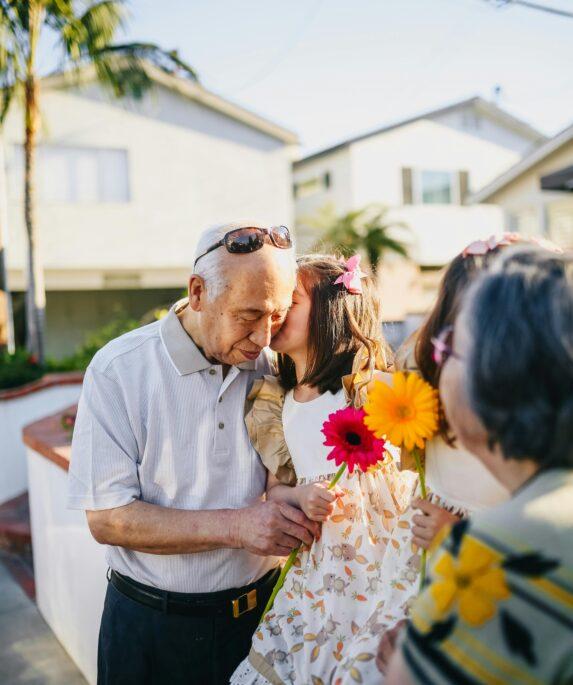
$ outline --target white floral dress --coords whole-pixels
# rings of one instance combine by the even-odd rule
[[[318,685],[331,682],[337,666],[347,661],[347,649],[363,631],[379,630],[374,620],[389,627],[404,616],[410,600],[416,593],[420,556],[412,546],[410,529],[396,527],[399,517],[407,508],[417,484],[417,477],[412,472],[399,472],[393,454],[387,453],[384,461],[377,469],[364,473],[345,474],[338,483],[345,495],[336,502],[334,514],[323,525],[320,539],[315,540],[310,549],[301,550],[274,603],[253,637],[251,652],[230,679],[234,685],[260,685],[290,683]],[[266,378],[257,396],[265,398],[266,408],[260,407],[262,415],[270,416],[272,403],[275,419],[281,420],[288,451],[274,447],[270,460],[262,460],[276,472],[279,461],[283,466],[291,457],[299,484],[330,480],[336,471],[333,462],[326,459],[330,449],[323,446],[322,424],[331,413],[346,406],[345,394],[328,392],[309,402],[297,403],[291,393],[282,396],[274,379]],[[258,426],[260,436],[269,435],[269,423],[265,418]],[[260,448],[256,427],[248,427],[254,443]],[[278,402],[267,402],[274,395]],[[257,399],[252,411],[257,414]],[[361,657],[373,660],[374,654]]]

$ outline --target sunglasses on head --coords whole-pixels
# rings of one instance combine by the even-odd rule
[[[289,230],[286,226],[281,225],[268,228],[250,227],[246,227],[235,229],[230,231],[219,241],[210,247],[195,260],[195,265],[203,257],[219,247],[225,246],[228,252],[232,254],[246,254],[254,252],[262,248],[268,237],[271,244],[280,249],[288,249],[292,247],[292,242]]]
[[[460,359],[462,358],[453,351],[453,338],[454,326],[449,325],[442,330],[437,337],[430,339],[433,347],[433,359],[438,367],[442,368],[450,357]]]

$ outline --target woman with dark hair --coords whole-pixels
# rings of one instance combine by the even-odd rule
[[[412,555],[409,530],[395,530],[398,518],[409,504],[418,479],[411,472],[400,473],[392,455],[387,451],[382,462],[364,473],[359,470],[343,475],[335,491],[326,489],[337,468],[327,458],[331,448],[325,446],[321,427],[330,414],[351,404],[359,406],[369,380],[386,372],[385,344],[381,336],[380,307],[373,280],[361,271],[356,256],[345,263],[332,256],[312,255],[299,260],[298,281],[287,320],[270,346],[279,354],[279,378],[266,377],[254,387],[249,399],[253,402],[246,419],[251,439],[269,472],[267,488],[268,499],[300,507],[310,519],[322,522],[321,535],[309,549],[301,549],[273,605],[253,637],[251,653],[231,678],[232,684],[327,683],[347,646],[371,614],[373,606],[384,604],[393,577],[386,569],[387,549],[405,565]],[[416,573],[401,587],[404,603],[416,592]],[[404,607],[396,607],[394,622],[404,617]],[[352,439],[367,439],[355,432]]]
[[[511,493],[512,499],[455,526],[441,547],[432,555],[427,588],[414,605],[403,646],[392,662],[387,684],[428,683],[507,683],[518,684],[540,683],[562,685],[573,683],[573,258],[530,247],[508,251],[470,288],[452,332],[440,337],[440,391],[447,419],[457,437]]]

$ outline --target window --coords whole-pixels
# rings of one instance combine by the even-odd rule
[[[453,176],[450,172],[438,171],[430,171],[424,170],[419,173],[418,182],[419,180],[419,201],[423,204],[451,204],[453,201]]]
[[[294,184],[293,189],[295,198],[297,199],[311,196],[330,188],[332,184],[332,177],[330,172],[326,172],[318,177],[314,177]]]
[[[36,183],[40,202],[79,204],[84,203],[124,203],[130,201],[127,150],[97,148],[58,146],[39,146],[37,153]],[[19,146],[15,149],[9,174],[11,195],[16,199],[22,199],[23,191],[24,165],[23,148]]]

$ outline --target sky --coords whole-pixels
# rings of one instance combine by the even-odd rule
[[[131,0],[127,39],[152,41],[168,49],[174,49],[197,70],[203,86],[299,134],[303,151],[312,152],[368,130],[476,95],[492,99],[495,86],[502,87],[498,104],[550,136],[573,122],[573,18],[560,17],[517,6],[483,0]],[[541,4],[573,12],[573,0],[535,0]]]

